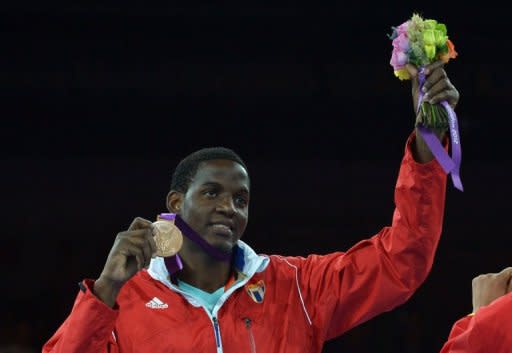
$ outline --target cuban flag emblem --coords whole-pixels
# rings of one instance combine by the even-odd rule
[[[261,280],[256,283],[246,285],[246,290],[249,296],[257,303],[262,303],[264,298],[265,290],[265,285],[263,280]]]

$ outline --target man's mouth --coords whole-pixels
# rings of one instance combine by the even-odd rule
[[[225,236],[231,237],[233,236],[233,232],[232,227],[229,226],[225,224],[219,223],[212,223],[210,226],[215,234]]]

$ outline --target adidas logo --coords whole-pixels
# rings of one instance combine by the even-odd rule
[[[165,303],[160,300],[159,298],[155,297],[145,304],[146,307],[153,309],[164,309],[168,308],[168,304]]]

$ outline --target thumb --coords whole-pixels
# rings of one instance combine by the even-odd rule
[[[417,79],[418,73],[418,69],[413,65],[409,63],[405,65],[405,67],[407,71],[411,77],[411,79]]]
[[[408,62],[405,66],[405,68],[410,75],[411,83],[411,87],[413,103],[413,107],[415,112],[418,113],[419,93],[419,88],[418,69],[413,65],[409,63]],[[417,116],[417,121],[419,121]]]

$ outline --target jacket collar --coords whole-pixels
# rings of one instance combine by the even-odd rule
[[[243,274],[243,277],[247,280],[251,278],[256,273],[264,271],[270,261],[268,257],[263,255],[259,255],[247,244],[239,239],[234,250],[234,256],[233,265],[236,271]],[[170,278],[168,270],[162,257],[156,257],[151,260],[147,273],[153,278],[163,283],[167,286],[171,288],[173,287]]]

